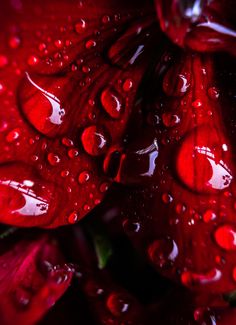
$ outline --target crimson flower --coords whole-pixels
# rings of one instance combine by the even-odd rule
[[[236,282],[236,225],[235,220],[236,198],[235,173],[235,87],[236,81],[235,58],[236,20],[233,0],[223,3],[218,0],[96,0],[34,0],[2,0],[0,4],[0,148],[0,322],[4,325],[52,324],[154,325],[235,324],[236,316],[234,309]]]

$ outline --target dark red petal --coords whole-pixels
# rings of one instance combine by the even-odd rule
[[[158,16],[162,30],[165,31],[172,41],[181,46],[187,47],[197,51],[205,52],[206,51],[227,51],[235,55],[236,28],[235,23],[234,1],[223,2],[218,0],[210,1],[196,1],[156,0],[156,7]]]
[[[5,178],[1,179],[4,198],[0,203],[0,221],[20,226],[34,226],[53,227],[78,221],[103,199],[105,193],[104,188],[109,188],[110,178],[104,175],[102,168],[104,157],[111,147],[121,144],[130,115],[133,110],[137,91],[144,72],[149,62],[149,49],[154,40],[159,41],[160,33],[152,12],[152,7],[148,4],[144,6],[138,3],[135,10],[127,4],[123,7],[122,3],[101,1],[98,5],[89,0],[79,3],[75,1],[52,1],[48,3],[41,1],[32,2],[23,0],[19,8],[10,3],[1,4],[1,23],[3,27],[0,37],[0,74],[1,126],[0,141],[2,148],[0,173],[3,177],[5,172],[11,182],[7,184]],[[23,192],[24,183],[27,179],[34,183],[32,191],[37,199],[45,199],[47,206],[43,213],[38,213],[33,201],[27,200]],[[17,200],[21,201],[12,211],[7,202]],[[21,186],[12,190],[12,182],[17,182]],[[22,174],[17,176],[18,163]],[[26,184],[27,195],[32,194]],[[124,56],[124,48],[129,49]]]
[[[159,272],[181,283],[194,291],[202,291],[208,294],[229,292],[234,289],[236,284],[235,269],[236,264],[235,245],[235,198],[234,125],[226,122],[233,116],[233,96],[226,80],[219,89],[218,76],[231,76],[231,70],[220,69],[221,73],[215,73],[220,68],[214,65],[213,57],[190,55],[177,59],[177,53],[174,62],[170,64],[167,73],[160,69],[159,81],[155,78],[149,82],[154,85],[146,95],[147,101],[143,106],[143,113],[140,117],[144,123],[140,125],[132,126],[130,137],[135,145],[131,142],[123,149],[125,153],[121,157],[116,180],[129,185],[136,183],[143,186],[145,178],[149,179],[150,186],[125,192],[122,212],[124,229],[137,246],[149,259]],[[183,90],[183,84],[170,82],[176,75],[176,81],[180,80],[179,76],[188,76],[188,86]],[[153,93],[156,89],[160,89],[154,101]],[[154,116],[156,125],[153,126]]]
[[[0,256],[0,311],[0,316],[1,324],[6,325],[16,324],[16,323],[29,325],[34,324],[48,311],[63,294],[70,284],[73,272],[66,267],[57,265],[62,262],[62,259],[55,242],[50,241],[46,238],[42,238],[32,242],[26,240],[18,243],[9,251]]]

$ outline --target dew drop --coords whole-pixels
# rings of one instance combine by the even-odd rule
[[[227,145],[224,150],[222,146],[223,134],[221,135],[214,129],[210,129],[204,126],[205,127],[197,128],[184,139],[178,153],[176,163],[177,173],[184,184],[191,190],[201,193],[215,193],[216,191],[223,190],[229,187],[233,178],[232,173],[226,163],[229,159]]]
[[[210,210],[208,210],[204,212],[203,217],[203,221],[207,223],[216,219],[216,215],[214,211]]]
[[[80,19],[76,24],[75,27],[75,31],[79,34],[83,33],[85,31],[86,27],[86,23],[84,19]]]
[[[8,63],[8,59],[5,55],[1,55],[0,53],[0,69],[5,67]]]
[[[169,238],[165,238],[161,239],[158,239],[153,242],[148,248],[148,255],[150,259],[154,265],[160,268],[169,267],[173,264],[178,255],[178,249],[177,245],[174,240],[173,240]]]
[[[162,201],[166,204],[171,203],[173,200],[173,198],[171,194],[169,193],[163,193],[162,196]]]
[[[78,177],[78,180],[80,184],[83,184],[88,182],[90,178],[90,175],[88,171],[84,171],[80,173]]]
[[[181,276],[181,281],[183,284],[184,285],[190,288],[195,288],[199,286],[211,284],[221,279],[222,274],[220,270],[216,269],[213,269],[203,274],[199,273],[194,273],[190,271],[184,271]]]
[[[123,89],[125,92],[129,92],[132,88],[133,87],[133,83],[132,79],[126,79],[123,84]]]
[[[60,157],[57,155],[53,153],[49,153],[47,157],[48,158],[48,162],[53,166],[55,166],[60,163]]]
[[[113,118],[118,119],[121,117],[122,110],[123,106],[119,95],[113,90],[109,88],[107,88],[102,92],[101,97],[101,103],[106,112]]]
[[[108,310],[116,317],[120,317],[124,315],[124,314],[128,312],[131,306],[130,305],[131,302],[129,298],[122,294],[118,293],[113,293],[109,295],[109,296],[106,303]]]
[[[89,154],[93,156],[98,156],[105,153],[107,151],[108,141],[107,135],[105,131],[101,128],[96,126],[88,126],[83,132],[81,136],[81,139],[84,150]]]
[[[18,129],[19,128],[15,129],[9,132],[6,137],[7,142],[11,143],[15,141],[19,138],[20,134],[20,130]]]
[[[19,89],[19,93],[20,105],[23,113],[32,126],[40,132],[45,135],[52,137],[56,136],[58,133],[62,133],[64,125],[65,110],[61,104],[61,100],[55,95],[55,91],[62,89],[65,81],[64,79],[60,79],[44,77],[33,77],[26,72],[26,76],[23,80],[21,84]]]
[[[78,213],[75,211],[71,213],[68,218],[68,223],[71,224],[75,224],[78,220]]]
[[[0,218],[1,222],[6,222],[6,223],[22,225],[22,218],[24,218],[24,224],[25,226],[49,223],[50,219],[54,217],[55,210],[57,202],[58,202],[55,188],[52,184],[45,181],[37,176],[36,171],[31,167],[27,165],[16,163],[12,163],[0,167]]]
[[[85,45],[86,48],[89,49],[90,49],[96,46],[96,42],[93,40],[88,40]]]
[[[21,45],[21,41],[20,37],[19,37],[15,35],[11,36],[8,40],[8,43],[10,47],[10,48],[15,49],[16,49]]]
[[[170,113],[164,113],[162,114],[162,118],[163,124],[167,127],[172,127],[180,123],[180,117],[179,119],[178,115]]]
[[[222,248],[228,251],[235,250],[236,250],[236,230],[234,226],[233,225],[225,224],[226,225],[219,226],[216,230],[214,234],[214,237],[217,244]]]
[[[31,55],[28,59],[27,61],[28,65],[33,66],[37,65],[39,62],[39,61],[38,57],[37,57],[33,55]]]
[[[208,95],[211,99],[216,100],[219,98],[220,92],[219,94],[219,89],[218,89],[215,87],[210,87],[208,90]]]

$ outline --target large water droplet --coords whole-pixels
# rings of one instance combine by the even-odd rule
[[[236,250],[236,229],[233,225],[225,224],[226,225],[219,226],[216,230],[214,234],[215,239],[217,244],[222,248],[226,250]]]
[[[107,307],[112,314],[116,317],[120,317],[124,314],[128,312],[130,308],[130,304],[131,302],[128,296],[126,296],[123,294],[115,293],[111,293],[107,300]]]
[[[97,156],[102,154],[106,152],[107,151],[108,143],[108,139],[107,132],[102,128],[95,126],[88,126],[83,132],[81,136],[82,145],[83,145],[85,151],[89,154],[93,156]]]
[[[119,95],[113,90],[109,88],[107,88],[102,92],[101,97],[101,102],[103,107],[108,114],[113,118],[117,119],[121,117],[122,110],[123,106]]]
[[[154,241],[148,248],[148,255],[150,259],[154,265],[160,268],[166,267],[170,267],[174,262],[178,255],[178,249],[177,245],[173,239],[167,238],[166,239],[162,238],[164,239],[159,239]]]
[[[223,140],[223,135],[219,138],[219,132],[214,129],[210,129],[206,127],[202,127],[196,129],[190,134],[184,140],[178,154],[176,164],[178,174],[183,183],[195,192],[208,193],[214,192],[217,190],[222,190],[230,186],[233,178],[232,173],[226,162],[230,161],[229,157],[228,146]]]
[[[57,200],[56,190],[54,185],[39,178],[34,170],[29,166],[17,163],[13,163],[6,165],[2,165],[0,168],[0,220],[3,222],[15,225],[20,225],[24,217],[24,226],[48,223],[54,216]],[[36,217],[40,217],[39,221]],[[40,219],[43,218],[44,222]]]
[[[193,289],[203,285],[209,285],[220,280],[222,275],[221,271],[217,269],[213,269],[208,272],[204,273],[195,273],[190,271],[186,271],[182,273],[181,278],[182,283],[186,286]]]
[[[45,135],[53,137],[60,133],[64,132],[64,128],[63,124],[65,117],[66,112],[62,104],[60,99],[57,97],[56,93],[60,94],[63,89],[65,83],[65,79],[61,78],[56,79],[52,77],[33,77],[28,73],[27,73],[20,87],[19,92],[20,105],[23,112],[28,121],[32,124],[32,126]]]

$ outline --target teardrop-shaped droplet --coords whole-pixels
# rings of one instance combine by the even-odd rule
[[[58,202],[56,189],[54,185],[40,178],[37,174],[34,169],[27,165],[16,163],[9,164],[0,166],[0,218],[1,222],[19,226],[31,226],[44,225],[49,223],[55,215],[54,215]]]
[[[120,97],[120,95],[118,94],[113,90],[109,88],[107,88],[102,92],[101,97],[101,101],[102,105],[105,110],[112,118],[119,119],[121,116],[122,111],[123,107]]]
[[[207,127],[202,127],[196,129],[185,138],[181,146],[177,157],[176,166],[178,175],[184,184],[193,191],[204,193],[211,193],[216,191],[223,190],[230,186],[233,178],[231,170],[228,166],[228,162],[230,162],[228,147],[224,140],[223,135],[219,135],[220,133],[214,129],[210,129]]]
[[[85,151],[89,154],[93,156],[97,156],[103,154],[107,151],[108,145],[108,139],[107,132],[102,128],[95,126],[90,126],[85,129],[84,130],[81,136],[82,145],[83,145]]]
[[[236,250],[236,227],[235,227],[232,225],[228,224],[224,224],[224,225],[218,227],[215,232],[214,235],[216,243],[222,248],[228,251],[232,250]]]
[[[66,111],[59,96],[63,93],[63,88],[65,85],[66,81],[64,78],[44,77],[32,76],[28,73],[26,73],[26,76],[22,82],[19,89],[19,94],[20,106],[22,111],[24,115],[33,127],[43,134],[48,136],[53,137],[64,132],[68,125],[65,125]]]

